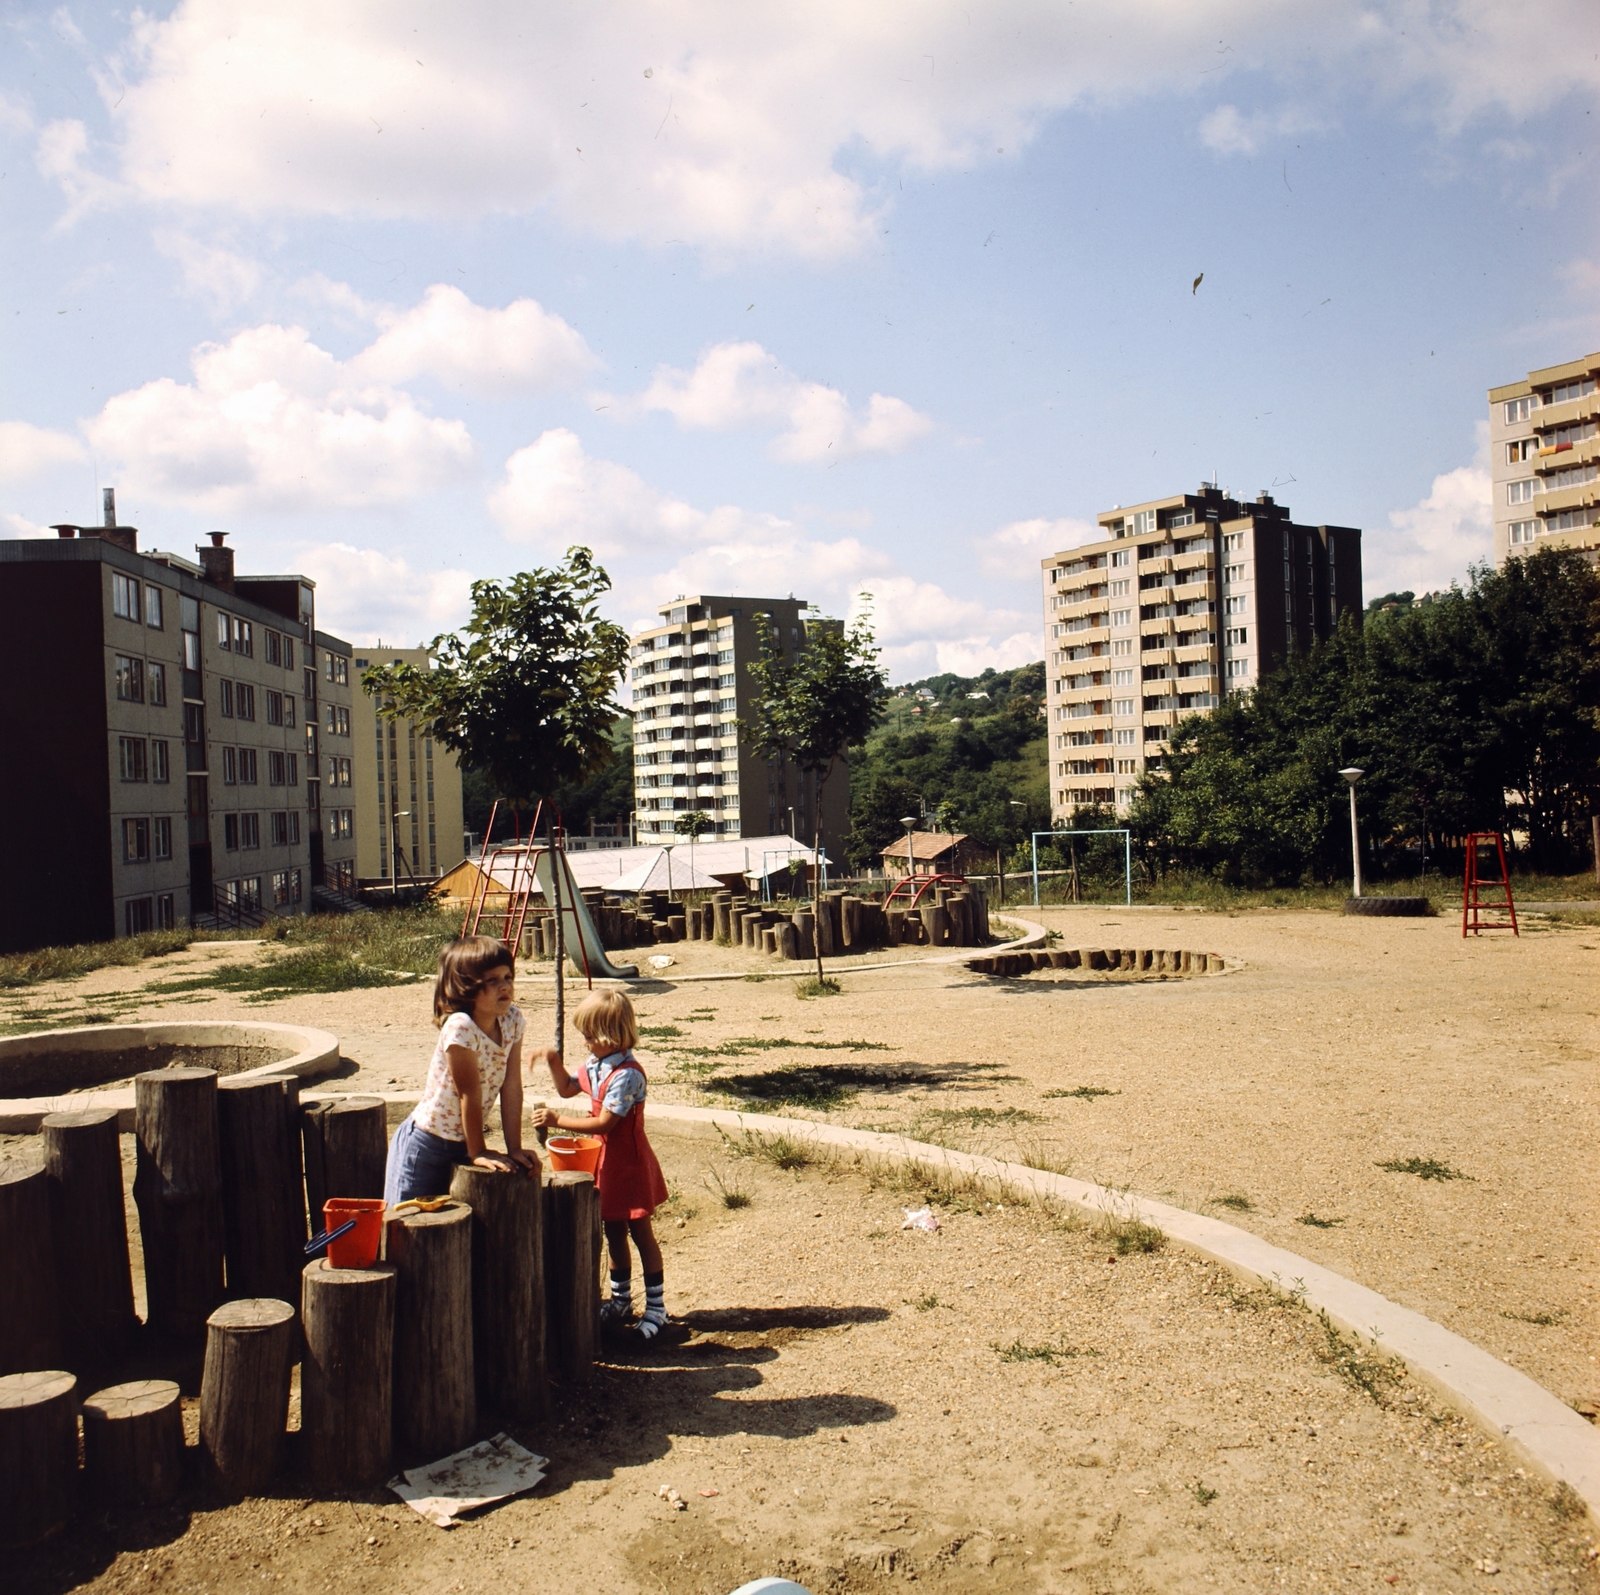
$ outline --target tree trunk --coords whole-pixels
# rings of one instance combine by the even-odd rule
[[[323,1232],[323,1204],[330,1198],[382,1198],[388,1141],[386,1108],[381,1098],[361,1096],[307,1104],[301,1115],[306,1190],[312,1234]]]
[[[541,1192],[539,1179],[469,1166],[455,1168],[450,1195],[471,1207],[474,1215],[472,1272],[475,1363],[480,1397],[484,1404],[517,1421],[543,1418],[547,1409],[544,1319],[544,1286],[541,1235]]]
[[[303,1264],[306,1231],[301,1154],[299,1087],[297,1081],[234,1078],[218,1083],[218,1114],[222,1164],[227,1294],[231,1297],[294,1300]]]
[[[114,1363],[138,1324],[134,1307],[116,1110],[105,1109],[47,1115],[41,1129],[51,1214],[50,1230],[57,1255],[72,1265],[58,1269],[57,1286],[66,1358],[79,1373]],[[0,1222],[0,1249],[11,1226]],[[10,1271],[0,1271],[0,1277],[12,1278]]]
[[[182,1481],[184,1434],[179,1385],[175,1382],[147,1379],[103,1389],[88,1398],[82,1406],[85,1483],[91,1498],[101,1507],[163,1506],[177,1497]]]
[[[15,1547],[38,1543],[64,1526],[76,1506],[78,1445],[76,1379],[66,1371],[28,1371],[0,1377],[0,1499],[6,1503],[0,1518],[0,1544]]]
[[[58,1311],[58,1249],[53,1240],[49,1179],[44,1166],[15,1163],[0,1164],[0,1375],[15,1375],[53,1366],[62,1360]]]
[[[176,1067],[135,1076],[137,1161],[134,1194],[140,1217],[150,1326],[162,1333],[180,1337],[199,1336],[208,1315],[222,1298],[224,1245],[217,1107],[217,1074],[208,1068]]]
[[[296,1339],[295,1311],[286,1300],[253,1299],[228,1302],[209,1317],[200,1402],[200,1451],[206,1469],[222,1490],[235,1497],[263,1493],[278,1468],[283,1448]]]
[[[593,1175],[572,1171],[555,1171],[545,1178],[542,1213],[547,1364],[552,1377],[572,1380],[587,1377],[595,1359],[599,1339],[601,1224],[598,1192]]]
[[[392,1459],[392,1375],[396,1278],[393,1266],[381,1265],[359,1270],[332,1269],[319,1260],[304,1269],[302,1307],[305,1343],[302,1365],[302,1428],[314,1483],[320,1490],[342,1492],[363,1489],[386,1478]]]
[[[554,1030],[553,1047],[559,1061],[564,1064],[565,1002],[565,961],[564,916],[562,908],[563,881],[561,867],[563,856],[558,847],[559,829],[553,821],[549,828],[550,844],[548,858],[550,868],[555,926],[554,956],[555,964],[555,981],[553,1026]]]
[[[472,1442],[476,1428],[472,1309],[472,1211],[460,1204],[432,1213],[410,1211],[388,1219],[387,1255],[396,1272],[394,1359],[394,1423],[397,1442],[429,1461],[453,1453]]]

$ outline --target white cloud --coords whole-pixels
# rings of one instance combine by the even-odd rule
[[[639,410],[666,412],[685,428],[722,430],[745,425],[782,425],[787,429],[773,439],[769,452],[778,459],[794,463],[819,463],[869,453],[897,453],[934,429],[935,422],[898,398],[873,393],[864,411],[854,411],[841,391],[796,377],[757,342],[720,343],[706,352],[691,372],[661,366],[646,390],[636,398],[615,404],[620,415]]]
[[[413,647],[463,623],[470,612],[471,572],[455,569],[415,571],[404,558],[373,549],[336,543],[307,546],[297,553],[297,566],[318,583],[318,623],[322,628],[359,645],[374,645],[381,637],[394,646]]]
[[[0,425],[0,483],[19,481],[61,465],[78,463],[85,458],[85,450],[80,440],[69,434],[35,426],[23,421],[2,421]]]
[[[1071,517],[1048,518],[1036,517],[1010,523],[975,541],[980,567],[985,574],[999,579],[1026,582],[1037,587],[1040,562],[1051,554],[1102,537],[1101,529],[1094,523]]]
[[[24,516],[14,512],[0,512],[0,535],[9,538],[35,538],[49,535],[49,527],[33,522]]]
[[[519,299],[501,310],[477,305],[456,286],[435,283],[419,304],[405,311],[378,309],[373,317],[383,330],[378,339],[352,362],[353,368],[381,381],[402,383],[426,374],[446,385],[488,397],[505,397],[577,383],[597,362],[582,336],[565,321],[528,298]]]
[[[0,130],[18,133],[31,132],[35,124],[31,113],[26,106],[7,94],[0,92]]]
[[[858,582],[852,598],[852,616],[869,608],[885,662],[895,680],[908,680],[947,670],[972,675],[987,667],[1005,669],[1043,657],[1042,631],[1028,628],[1030,617],[1016,611],[953,596],[938,585],[899,573]]]
[[[1413,507],[1389,513],[1391,530],[1366,539],[1364,585],[1369,595],[1408,589],[1418,594],[1447,587],[1453,581],[1464,581],[1469,564],[1492,558],[1492,490],[1488,456],[1488,422],[1478,422],[1478,446],[1475,463],[1435,476],[1429,494]]]
[[[1257,112],[1246,116],[1233,104],[1222,104],[1206,115],[1199,124],[1198,129],[1202,144],[1220,154],[1254,155],[1267,140],[1287,137],[1320,129],[1325,123],[1300,106],[1284,107],[1272,112]]]
[[[1545,0],[1537,26],[1502,0],[1272,0],[1079,0],[1074,6],[1005,0],[980,11],[954,0],[823,0],[755,6],[688,0],[667,9],[643,0],[522,12],[485,0],[441,8],[421,0],[348,0],[332,28],[322,0],[183,0],[164,17],[136,11],[125,57],[101,77],[119,129],[113,159],[122,181],[144,198],[249,211],[465,218],[551,206],[571,222],[606,236],[833,259],[863,249],[875,239],[884,202],[869,181],[840,170],[841,156],[944,172],[1016,154],[1049,118],[1070,106],[1214,90],[1232,73],[1271,72],[1299,98],[1344,90],[1385,95],[1452,128],[1491,106],[1521,117],[1600,81],[1600,63],[1567,41],[1588,35],[1593,0]],[[62,181],[82,183],[81,148],[62,163]]]
[[[406,392],[365,380],[310,341],[305,329],[268,324],[239,333],[226,344],[203,344],[193,355],[191,384],[162,378],[114,397],[84,427],[96,451],[121,463],[121,479],[142,495],[210,510],[399,504],[460,478],[472,469],[476,450],[462,422],[431,417]]]
[[[162,228],[155,232],[154,241],[159,252],[179,264],[187,290],[208,302],[216,314],[225,314],[254,297],[263,282],[264,272],[259,262],[214,244],[204,242],[178,229]]]

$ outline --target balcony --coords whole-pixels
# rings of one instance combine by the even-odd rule
[[[1141,576],[1149,574],[1168,574],[1172,572],[1174,567],[1173,557],[1168,555],[1138,560],[1138,571]]]
[[[1536,513],[1549,516],[1564,510],[1578,508],[1600,502],[1600,479],[1579,485],[1540,495],[1536,508]]]

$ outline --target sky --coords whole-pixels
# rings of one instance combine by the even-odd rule
[[[869,610],[893,680],[1012,666],[1043,656],[1038,560],[1090,537],[1097,513],[1215,481],[1243,497],[1267,488],[1302,521],[1363,527],[1366,595],[1443,587],[1491,555],[1486,388],[1600,348],[1600,194],[1593,149],[1600,92],[1600,17],[1591,0],[956,0],[772,0],[341,1],[193,0],[144,10],[5,4],[0,21],[0,536],[44,536],[54,521],[96,523],[104,485],[145,546],[190,553],[206,531],[228,531],[242,571],[302,571],[318,581],[318,624],[355,642],[417,643],[464,622],[471,587],[591,547],[614,581],[607,612],[635,628],[680,593],[798,596],[837,616]]]

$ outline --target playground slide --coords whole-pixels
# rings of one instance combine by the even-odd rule
[[[579,892],[566,859],[560,856],[564,944],[569,961],[577,974],[610,979],[637,979],[639,971],[636,965],[616,965],[611,962]],[[534,866],[539,887],[547,904],[554,903],[550,867],[551,851],[541,848],[536,855]]]

